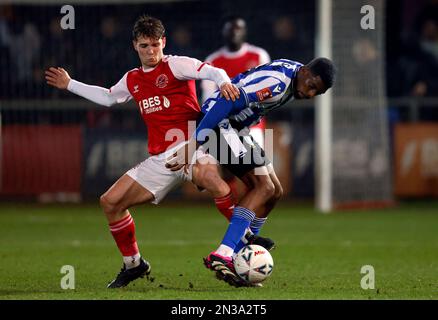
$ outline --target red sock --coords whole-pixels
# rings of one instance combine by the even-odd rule
[[[230,192],[229,194],[223,197],[215,198],[215,202],[216,206],[221,213],[226,217],[228,221],[230,221],[232,216],[234,207],[235,205],[232,193]]]
[[[109,224],[111,232],[120,251],[124,257],[133,256],[139,253],[138,245],[137,244],[135,234],[135,226],[134,221],[130,214],[120,220]]]

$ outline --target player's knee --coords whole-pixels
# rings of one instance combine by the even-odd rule
[[[279,185],[275,185],[275,190],[273,198],[273,201],[277,202],[278,201],[283,197],[284,192],[282,187],[281,184],[277,184]]]
[[[222,179],[217,170],[217,169],[211,167],[209,168],[204,168],[200,178],[200,184],[206,189],[215,193],[226,194],[229,192],[229,187],[226,182]]]
[[[108,215],[115,214],[117,213],[117,206],[115,202],[106,194],[103,194],[100,198],[100,205],[104,212],[104,213]]]
[[[256,187],[259,192],[263,198],[264,199],[267,201],[269,201],[274,198],[274,197],[276,193],[276,189],[274,183],[269,179],[262,179],[260,182]]]

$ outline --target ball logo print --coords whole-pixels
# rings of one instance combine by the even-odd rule
[[[266,280],[272,273],[274,264],[271,254],[264,247],[257,245],[247,245],[240,250],[237,254],[234,260],[234,266],[237,274],[245,281],[250,284],[256,284]]]
[[[243,250],[241,254],[242,254],[242,258],[248,265],[250,264],[250,260],[252,256],[252,251],[251,251],[249,246],[247,246],[242,249]]]

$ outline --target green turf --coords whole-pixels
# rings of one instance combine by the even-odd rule
[[[210,206],[191,206],[184,203],[174,207],[145,206],[132,210],[137,226],[137,238],[141,252],[151,263],[153,281],[142,279],[121,290],[107,290],[106,285],[121,268],[121,259],[107,227],[105,219],[97,205],[76,206],[72,205],[0,205],[0,299],[294,299],[438,299],[438,203],[429,203],[421,207],[413,204],[385,210],[345,212],[323,215],[316,213],[311,207],[282,205],[275,209],[262,233],[276,239],[277,247],[272,253],[275,265],[273,274],[265,283],[263,288],[234,288],[215,279],[214,274],[203,266],[201,258],[217,247],[226,228],[225,220]],[[363,265],[371,265],[375,268],[376,289],[364,291],[360,286],[361,276],[360,270]],[[75,269],[76,289],[62,290],[59,283],[64,275],[59,271],[63,265],[72,265]]]

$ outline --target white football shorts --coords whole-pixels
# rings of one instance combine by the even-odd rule
[[[165,167],[166,161],[173,153],[188,142],[184,142],[162,153],[149,157],[125,173],[154,195],[154,200],[150,203],[158,204],[165,198],[168,193],[186,181],[191,181],[192,177],[192,165],[190,165],[177,171],[172,171]],[[198,159],[205,157],[212,157],[204,152],[200,147],[193,155]],[[195,163],[194,158],[191,163]]]

